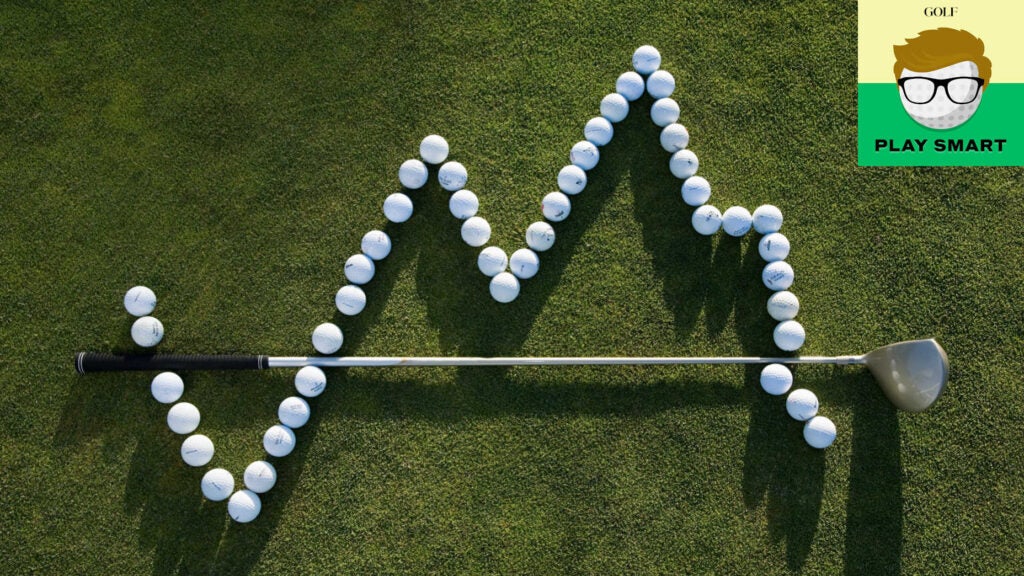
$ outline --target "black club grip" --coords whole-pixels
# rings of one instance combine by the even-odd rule
[[[127,355],[87,352],[79,352],[75,358],[76,370],[80,373],[111,371],[154,371],[163,370],[178,371],[201,370],[261,370],[269,367],[269,357],[262,355],[190,355],[168,354]]]

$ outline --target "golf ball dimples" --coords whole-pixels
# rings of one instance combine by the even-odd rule
[[[767,309],[768,313],[774,320],[778,321],[791,320],[796,317],[799,311],[799,301],[796,295],[788,291],[779,291],[772,294],[767,303]]]
[[[309,397],[315,397],[321,394],[325,390],[326,384],[326,376],[322,369],[314,366],[307,366],[302,368],[296,373],[295,380],[295,388],[302,396]]]
[[[681,188],[681,192],[684,202],[690,206],[697,207],[706,203],[711,198],[711,188],[709,183],[705,178],[698,176],[694,176],[685,180]]]
[[[439,170],[438,175],[439,181],[443,189],[450,192],[454,192],[465,187],[468,176],[466,168],[461,163],[452,161],[443,164]]]
[[[614,130],[612,125],[606,118],[598,116],[593,118],[588,121],[584,128],[584,138],[597,146],[604,146],[610,142],[614,134]]]
[[[307,423],[310,417],[310,408],[308,403],[303,399],[295,396],[291,396],[283,400],[279,406],[278,413],[278,417],[281,423],[292,429],[300,428]]]
[[[336,352],[341,348],[344,338],[340,327],[332,323],[324,323],[317,326],[312,333],[312,344],[317,351],[322,354],[331,354]]]
[[[407,195],[400,193],[393,193],[386,198],[383,205],[383,211],[385,216],[390,222],[397,223],[404,223],[413,215],[413,205],[412,201]]]
[[[163,372],[154,377],[151,384],[151,392],[154,398],[159,402],[165,404],[169,404],[177,401],[182,396],[184,389],[184,383],[180,376],[172,372]]]
[[[646,82],[647,92],[655,99],[667,98],[672,94],[675,88],[675,79],[669,72],[662,70],[657,70],[648,77]]]
[[[493,299],[500,303],[509,303],[516,299],[520,291],[520,285],[518,279],[512,274],[508,272],[502,272],[493,277],[489,286],[490,293]]]
[[[187,437],[183,442],[180,450],[183,461],[190,466],[195,467],[200,467],[205,465],[210,462],[214,454],[214,447],[213,443],[207,436],[200,434],[197,434]]]
[[[652,46],[645,45],[638,48],[634,53],[632,59],[632,65],[637,72],[643,75],[648,75],[654,72],[660,67],[661,61],[661,56],[658,50]]]
[[[762,275],[763,282],[766,287],[775,291],[786,290],[794,283],[794,272],[792,267],[787,263],[783,261],[769,262],[763,270]]]
[[[533,251],[526,248],[517,250],[513,253],[510,259],[510,270],[518,279],[529,279],[536,275],[539,270],[540,261],[538,255]]]
[[[672,98],[662,98],[655,101],[651,109],[651,116],[652,120],[657,126],[664,127],[674,123],[679,119],[680,113],[679,105]]]
[[[572,148],[570,152],[570,162],[574,165],[585,170],[589,170],[595,167],[599,160],[600,155],[597,147],[591,142],[585,140],[576,143]]]
[[[542,252],[551,248],[555,241],[555,232],[552,226],[546,222],[540,221],[531,224],[527,229],[525,239],[528,246],[533,250],[537,252]]]
[[[265,433],[263,439],[263,444],[266,452],[272,456],[279,457],[284,457],[291,453],[294,449],[296,442],[296,437],[291,428],[281,424],[277,424],[270,427]]]
[[[767,262],[772,262],[784,260],[788,255],[790,251],[790,244],[786,236],[777,232],[773,232],[762,237],[758,244],[758,248],[761,258]]]
[[[363,254],[357,254],[348,258],[344,266],[344,274],[347,279],[354,284],[365,284],[372,280],[375,273],[375,266],[373,260]]]
[[[268,492],[276,484],[277,476],[276,468],[269,462],[263,460],[259,460],[251,463],[247,466],[243,474],[244,485],[250,490],[258,494]]]
[[[560,222],[564,220],[569,216],[571,209],[571,204],[569,199],[565,194],[558,192],[553,192],[546,195],[542,201],[542,212],[545,218],[552,222]]]
[[[783,216],[781,210],[773,205],[763,205],[754,210],[753,216],[753,225],[756,231],[761,234],[768,234],[779,231],[783,223]]]
[[[560,190],[567,194],[574,195],[582,192],[587,183],[587,177],[585,171],[580,167],[576,165],[567,165],[561,169],[558,175],[558,185]]]
[[[819,405],[818,400],[815,394],[809,390],[805,389],[798,389],[791,392],[787,398],[786,403],[786,409],[788,414],[793,418],[799,421],[804,421],[808,420],[816,415]]]
[[[136,320],[131,327],[131,337],[136,344],[143,347],[152,347],[157,345],[162,339],[164,335],[164,328],[161,322],[157,319],[151,316],[144,316]]]
[[[479,208],[479,201],[476,195],[470,190],[463,189],[456,192],[449,198],[449,209],[453,216],[461,220],[467,219],[475,215]]]
[[[804,328],[800,323],[794,320],[786,320],[778,324],[773,331],[773,338],[776,345],[779,349],[792,352],[801,348],[805,341],[806,335]]]
[[[124,297],[124,306],[129,314],[139,317],[145,316],[151,313],[155,309],[157,301],[155,293],[147,287],[143,286],[135,286],[128,290]]]
[[[479,254],[477,263],[480,271],[488,277],[492,277],[504,271],[508,263],[508,258],[505,252],[501,249],[493,245],[482,250]]]
[[[190,434],[198,428],[201,417],[200,412],[196,406],[187,402],[182,402],[176,404],[169,409],[167,416],[167,424],[172,431],[178,434]]]
[[[821,416],[814,416],[805,423],[803,431],[803,435],[806,442],[813,448],[822,449],[829,447],[834,441],[836,437],[836,428],[834,423],[828,418]]]
[[[695,153],[688,149],[684,149],[676,152],[670,157],[670,170],[675,177],[681,179],[686,179],[692,177],[697,171],[699,166],[699,162]]]
[[[364,310],[366,303],[366,296],[364,291],[357,286],[351,285],[345,285],[336,293],[335,302],[337,308],[341,313],[349,316],[353,316],[358,314]]]
[[[382,260],[388,256],[392,248],[392,244],[390,238],[385,232],[378,230],[372,230],[364,235],[361,241],[361,251],[366,255],[376,261]]]
[[[428,171],[426,166],[422,161],[414,159],[410,159],[403,162],[399,169],[399,179],[402,186],[409,189],[418,189],[424,186],[428,179]]]
[[[600,114],[611,123],[616,123],[625,119],[629,111],[629,104],[626,98],[622,94],[616,93],[610,93],[603,98],[600,104]],[[641,85],[641,94],[642,92],[642,83]]]
[[[687,129],[682,124],[676,123],[671,123],[663,128],[659,137],[661,145],[666,152],[673,153],[686,148],[689,142],[689,134]]]
[[[783,364],[768,364],[762,371],[760,378],[760,384],[764,391],[771,395],[778,396],[784,394],[789,391],[793,383],[793,376],[790,370]]]
[[[727,209],[723,215],[722,224],[722,229],[729,235],[733,237],[740,237],[744,235],[751,229],[752,219],[750,212],[742,207],[734,206]]]
[[[247,523],[253,521],[259,514],[261,510],[261,502],[259,496],[250,490],[240,490],[231,496],[228,503],[228,515],[235,521],[239,523]]]
[[[222,501],[228,498],[234,489],[234,479],[230,472],[222,468],[214,468],[205,473],[201,481],[201,490],[205,498],[211,501]]]
[[[448,157],[449,151],[449,146],[446,140],[442,137],[435,134],[430,134],[421,141],[420,148],[420,156],[426,162],[432,164],[440,164]]]
[[[693,213],[691,220],[693,228],[700,234],[706,236],[712,235],[718,231],[722,222],[721,214],[717,208],[711,205],[704,205],[697,208]]]
[[[643,95],[645,88],[645,84],[642,76],[635,72],[630,71],[624,73],[619,76],[616,82],[616,92],[621,95],[630,102],[638,99]]]
[[[463,240],[471,247],[480,247],[487,243],[491,234],[491,229],[489,223],[483,218],[474,216],[466,220],[461,227],[461,235]]]

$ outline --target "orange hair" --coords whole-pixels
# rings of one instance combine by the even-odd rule
[[[894,76],[899,80],[902,70],[906,69],[918,72],[930,72],[963,61],[973,61],[978,67],[980,76],[984,81],[984,87],[988,86],[991,75],[991,62],[984,54],[984,42],[967,31],[948,28],[921,31],[916,38],[906,39],[906,45],[894,45],[893,49],[896,60],[894,67]]]

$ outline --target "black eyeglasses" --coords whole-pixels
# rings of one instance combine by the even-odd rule
[[[957,104],[969,104],[977,98],[984,83],[984,79],[977,77],[957,77],[942,79],[937,79],[925,77],[903,77],[897,82],[907,100],[914,104],[926,104],[933,100],[940,86],[944,89],[949,100]]]

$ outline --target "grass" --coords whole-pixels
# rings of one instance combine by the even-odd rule
[[[855,2],[713,3],[178,3],[13,3],[0,7],[0,247],[0,391],[3,395],[0,489],[0,572],[52,574],[507,573],[1015,573],[1024,562],[1021,399],[1024,195],[1021,169],[857,169]],[[274,461],[281,476],[256,523],[237,525],[198,492],[202,470],[185,467],[144,374],[76,376],[70,358],[77,349],[130,350],[129,325],[120,297],[134,283],[154,287],[167,333],[161,351],[308,353],[311,327],[333,318],[343,326],[350,354],[669,355],[772,353],[755,240],[695,236],[643,100],[620,125],[535,277],[510,307],[493,303],[435,181],[414,195],[417,213],[405,226],[386,225],[396,247],[368,287],[369,307],[355,319],[341,318],[332,308],[344,261],[369,229],[385,226],[379,204],[397,188],[396,167],[433,131],[447,137],[493,227],[493,243],[513,251],[576,140],[638,45],[659,46],[717,206],[775,204],[784,210],[810,354],[856,353],[902,339],[936,336],[952,358],[951,389],[930,412],[897,414],[862,370],[801,367],[796,381],[817,393],[840,438],[824,453],[807,448],[782,402],[759,391],[756,370],[739,368],[350,370],[333,372],[293,455]],[[200,406],[203,432],[218,446],[214,462],[237,475],[263,452],[259,441],[291,387],[290,372],[262,374],[188,374],[184,399]]]

